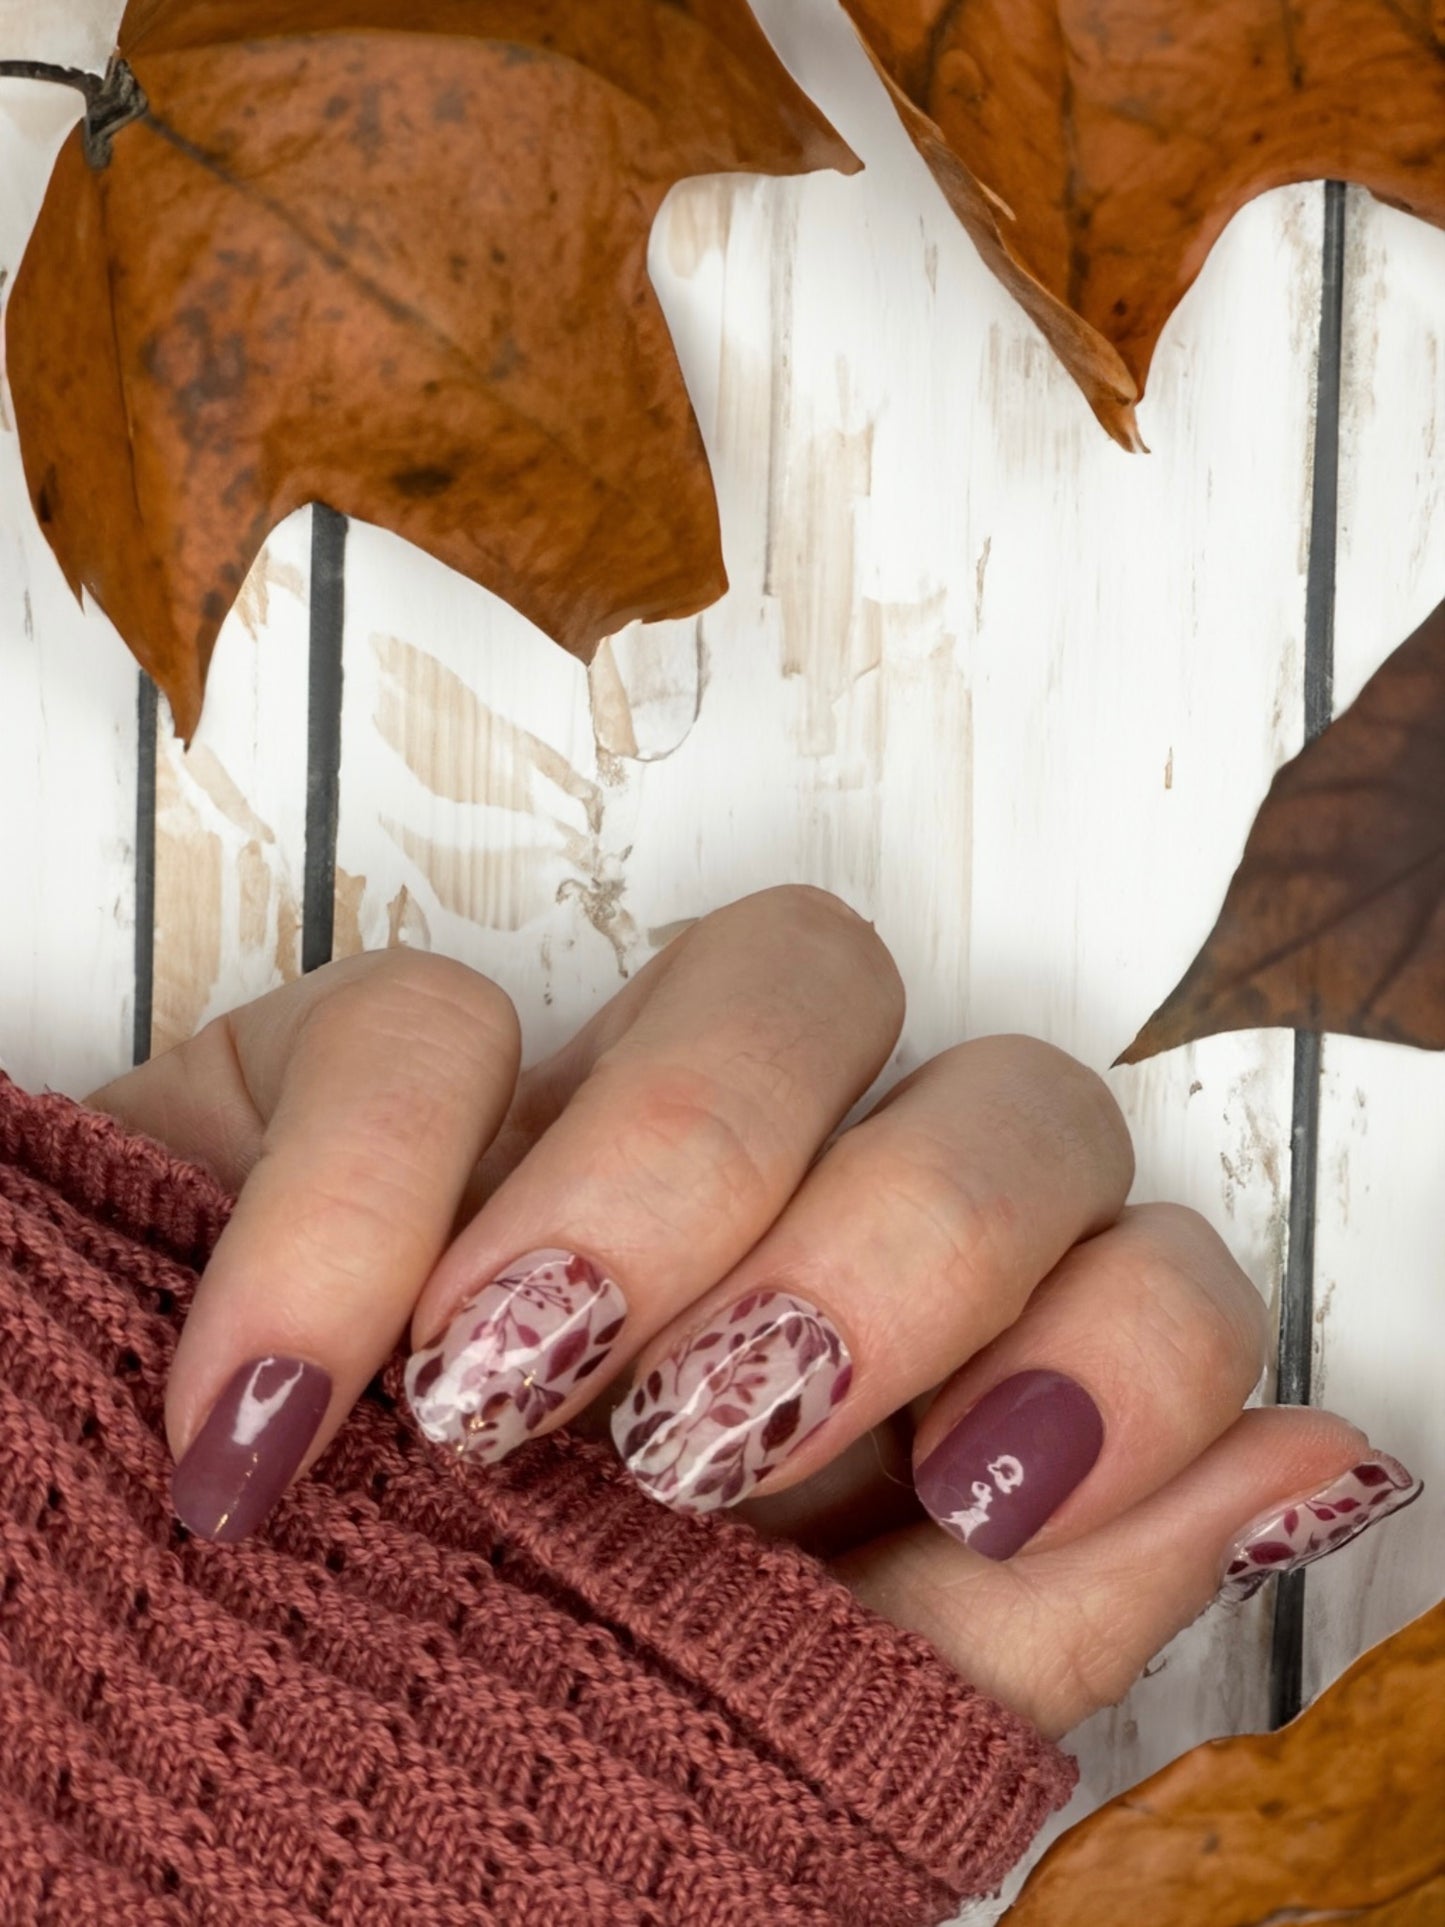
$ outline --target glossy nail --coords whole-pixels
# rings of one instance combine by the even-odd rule
[[[612,1416],[614,1439],[632,1475],[651,1496],[679,1511],[700,1513],[736,1502],[818,1429],[849,1390],[852,1365],[842,1338],[821,1311],[788,1293],[763,1291],[749,1294],[665,1357]]]
[[[1307,1498],[1271,1509],[1245,1530],[1229,1555],[1218,1599],[1231,1603],[1250,1598],[1272,1574],[1295,1570],[1323,1557],[1354,1539],[1370,1526],[1411,1504],[1423,1490],[1423,1483],[1395,1458],[1377,1452]]]
[[[994,1560],[1005,1560],[1029,1541],[1094,1466],[1102,1445],[1105,1426],[1095,1402],[1076,1381],[1055,1371],[1034,1369],[1012,1375],[983,1396],[952,1428],[917,1469],[914,1485],[920,1500],[940,1526],[974,1550]]]
[[[172,1475],[172,1505],[180,1521],[198,1535],[227,1544],[244,1538],[269,1514],[296,1472],[326,1415],[332,1392],[332,1379],[322,1368],[292,1357],[269,1355],[245,1364],[233,1375]]]
[[[454,1316],[436,1343],[411,1355],[405,1371],[405,1390],[421,1430],[430,1440],[487,1463],[496,1463],[537,1430],[580,1384],[599,1370],[626,1321],[627,1305],[620,1287],[588,1259],[567,1250],[546,1248],[521,1256],[481,1287]]]

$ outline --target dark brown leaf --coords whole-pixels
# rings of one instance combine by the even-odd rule
[[[90,166],[79,131],[63,147],[9,306],[8,361],[25,467],[37,513],[74,591],[89,590],[167,693],[180,731],[192,732],[216,635],[268,531],[312,499],[394,530],[500,594],[580,656],[629,619],[695,612],[725,588],[715,503],[702,444],[645,263],[649,229],[664,194],[685,175],[740,170],[786,173],[857,163],[777,62],[744,0],[268,0],[131,0],[119,42],[150,107],[116,134],[109,166]]]
[[[1443,603],[1371,678],[1351,707],[1277,774],[1250,834],[1215,927],[1185,976],[1117,1062],[1135,1062],[1199,1036],[1246,1027],[1275,1026],[1333,1031],[1445,1049],[1445,607]]]
[[[1087,396],[1103,426],[1125,447],[1141,448],[1134,414],[1160,333],[1234,211],[1265,188],[1318,177],[1346,178],[1427,219],[1445,224],[1445,11],[1436,0],[1204,0],[967,0],[844,0],[911,136],[990,267],[1030,312]]]

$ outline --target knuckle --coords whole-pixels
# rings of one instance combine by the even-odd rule
[[[1134,1147],[1126,1119],[1111,1089],[1101,1075],[1076,1059],[1057,1053],[1064,1061],[1057,1075],[1067,1091],[1067,1102],[1061,1106],[1062,1127],[1071,1144],[1103,1167],[1109,1188],[1123,1197],[1132,1184],[1135,1171]]]
[[[775,1132],[761,1121],[761,1106],[751,1106],[709,1073],[680,1066],[651,1067],[644,1073],[621,1060],[604,1056],[594,1067],[587,1089],[589,1106],[596,1106],[604,1126],[599,1138],[607,1145],[609,1180],[632,1207],[672,1225],[694,1211],[700,1190],[708,1197],[710,1214],[721,1213],[728,1222],[748,1226],[770,1212],[780,1186],[770,1168],[776,1157]]]
[[[433,1052],[442,1061],[461,1059],[469,1069],[476,1059],[515,1054],[520,1050],[520,1022],[510,999],[498,985],[455,959],[403,946],[368,954],[367,966],[312,1007],[304,1026],[313,1032],[360,1029],[409,1048]]]
[[[1270,1323],[1264,1301],[1210,1223],[1191,1207],[1164,1203],[1139,1207],[1130,1217],[1129,1232],[1138,1241],[1139,1294],[1155,1311],[1159,1323],[1168,1327],[1192,1373],[1200,1380],[1235,1387],[1243,1399],[1253,1387],[1266,1362]]]
[[[844,1195],[865,1195],[878,1218],[915,1228],[920,1268],[962,1292],[985,1280],[1007,1280],[1017,1268],[1016,1205],[1008,1195],[992,1187],[982,1188],[948,1153],[946,1147],[921,1130],[895,1124],[880,1128],[867,1121],[841,1138],[832,1155],[840,1160]]]
[[[966,1052],[986,1052],[998,1058],[999,1091],[1012,1121],[1056,1156],[1096,1177],[1096,1187],[1121,1203],[1133,1182],[1136,1156],[1126,1119],[1109,1085],[1100,1074],[1070,1054],[1040,1038],[1022,1034],[1000,1034],[959,1047]]]
[[[1194,1396],[1228,1391],[1242,1402],[1258,1376],[1261,1359],[1241,1320],[1229,1312],[1187,1271],[1173,1264],[1152,1267],[1144,1286],[1146,1314],[1138,1333],[1141,1375],[1159,1385],[1161,1397],[1183,1423],[1191,1411]]]
[[[901,1027],[905,996],[903,983],[895,961],[872,923],[842,898],[823,888],[808,884],[789,884],[770,887],[750,899],[780,925],[801,954],[819,946],[867,980],[889,1015]]]
[[[409,1231],[415,1214],[410,1202],[416,1174],[402,1166],[391,1170],[372,1159],[358,1159],[352,1171],[343,1160],[330,1176],[309,1184],[304,1193],[291,1199],[284,1224],[275,1227],[274,1265],[280,1277],[306,1281],[306,1297],[335,1298],[336,1305],[356,1307],[358,1295],[370,1293],[398,1260],[411,1256]]]
[[[871,933],[873,927],[841,897],[819,886],[799,882],[772,886],[756,893],[753,902],[775,918],[799,929],[812,929],[832,932],[857,928]]]

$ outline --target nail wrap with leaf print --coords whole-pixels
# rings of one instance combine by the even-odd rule
[[[848,1391],[853,1368],[841,1336],[817,1309],[786,1292],[764,1291],[747,1295],[663,1359],[612,1416],[614,1438],[631,1474],[651,1496],[679,1511],[704,1512],[736,1501],[819,1428]]]
[[[490,1463],[498,1461],[538,1429],[578,1386],[600,1368],[622,1328],[628,1307],[619,1286],[588,1259],[562,1249],[541,1249],[516,1260],[482,1287],[455,1315],[437,1343],[413,1354],[406,1367],[405,1388],[420,1428],[429,1439]]]
[[[1260,1519],[1242,1536],[1229,1561],[1218,1598],[1233,1603],[1251,1597],[1271,1575],[1297,1569],[1336,1550],[1370,1526],[1413,1502],[1423,1490],[1423,1483],[1391,1456],[1377,1452],[1308,1498],[1277,1509]]]

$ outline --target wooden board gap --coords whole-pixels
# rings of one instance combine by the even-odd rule
[[[135,834],[135,912],[133,1062],[140,1065],[150,1057],[153,1022],[155,953],[157,751],[158,747],[158,689],[151,677],[142,670],[138,680],[137,715],[137,768]]]
[[[342,696],[342,651],[345,605],[346,517],[318,503],[313,509],[311,572],[308,708],[308,752],[303,900],[302,970],[308,973],[331,960],[334,943],[335,870],[339,808]]]
[[[1305,609],[1304,740],[1317,737],[1332,719],[1343,335],[1346,192],[1344,182],[1325,183],[1320,322],[1310,528]],[[1287,1266],[1282,1288],[1275,1402],[1304,1405],[1311,1401],[1314,1312],[1314,1262],[1323,1049],[1319,1032],[1295,1033]],[[1271,1644],[1271,1725],[1276,1728],[1295,1718],[1303,1704],[1305,1601],[1305,1572],[1282,1575],[1277,1585]]]

